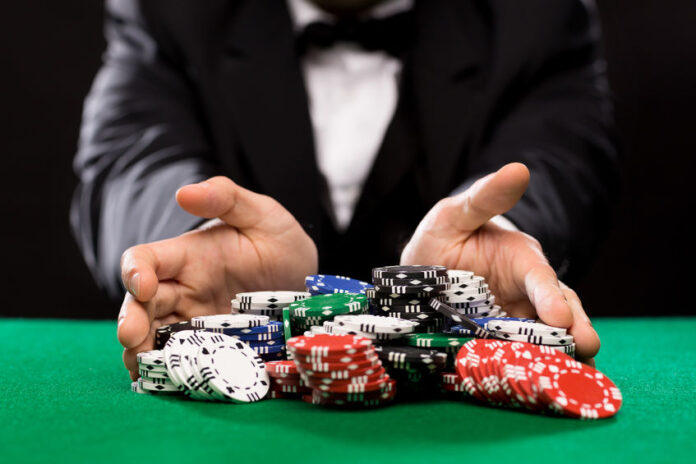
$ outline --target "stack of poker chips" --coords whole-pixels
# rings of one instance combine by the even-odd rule
[[[621,392],[611,380],[595,369],[547,346],[540,346],[524,342],[513,342],[475,339],[466,343],[457,356],[456,372],[442,374],[442,387],[444,391],[453,392],[484,403],[499,407],[508,407],[540,413],[553,413],[575,418],[592,419],[611,417],[618,411],[622,403]]]
[[[414,331],[419,325],[418,323],[410,320],[366,314],[360,315],[346,315],[336,316],[333,321],[327,321],[323,323],[323,328],[326,333],[342,335],[355,335],[370,339],[376,344],[387,343],[393,343],[400,339],[405,335]]]
[[[493,333],[495,338],[502,340],[517,342],[525,342],[537,345],[547,346],[551,349],[560,351],[572,357],[575,357],[575,348],[574,337],[567,333],[567,329],[550,326],[540,322],[536,322],[528,319],[524,320],[513,318],[494,318],[485,323],[486,329]]]
[[[434,333],[441,331],[443,326],[443,319],[440,314],[433,310],[428,303],[430,299],[434,298],[444,301],[443,292],[449,288],[447,269],[442,266],[432,266],[414,265],[410,266],[386,266],[372,269],[372,276],[374,288],[366,290],[366,294],[370,300],[372,314],[410,320],[418,323],[417,332]]]
[[[299,336],[288,340],[288,347],[292,354],[299,373],[306,385],[312,388],[312,394],[302,397],[305,401],[320,405],[340,407],[375,407],[388,403],[394,398],[396,391],[395,386],[396,382],[390,378],[378,357],[371,341],[361,336],[318,334],[311,336]]]
[[[336,316],[343,315],[347,315],[364,314],[367,310],[367,299],[365,295],[348,293],[332,293],[316,295],[303,300],[298,301],[289,305],[288,309],[290,330],[293,335],[301,334],[308,330],[313,326],[322,326],[325,321],[333,321]]]
[[[367,289],[374,287],[369,283],[343,276],[317,274],[311,275],[305,277],[305,284],[307,291],[312,295],[316,295],[338,293],[345,293],[364,294]]]
[[[245,292],[236,294],[235,299],[231,300],[232,313],[249,314],[268,316],[272,321],[282,321],[282,311],[292,303],[312,296],[309,292],[285,291],[258,291],[256,292]]]
[[[192,324],[188,321],[181,321],[179,322],[162,326],[156,329],[155,336],[155,349],[161,350],[165,345],[170,337],[173,333],[185,330],[192,330],[193,328]]]
[[[442,292],[442,300],[461,314],[471,318],[491,317],[492,316],[500,315],[501,309],[499,305],[495,305],[496,297],[491,291],[484,277],[480,276],[476,276],[473,272],[464,270],[447,270],[449,288]]]
[[[180,392],[176,385],[172,381],[165,366],[164,357],[162,350],[153,350],[139,353],[137,357],[140,378],[131,384],[131,388],[133,392],[140,393],[174,394],[179,394]]]
[[[227,335],[243,342],[250,346],[262,360],[267,361],[285,359],[286,352],[284,335],[282,330],[283,326],[282,322],[269,321],[269,316],[248,314],[220,314],[222,315],[203,316],[195,317],[190,321],[194,329]],[[255,322],[251,327],[246,324],[250,320]]]
[[[437,383],[438,373],[442,372],[446,367],[448,355],[435,350],[405,346],[374,346],[377,354],[383,365],[392,379],[396,380],[398,387],[399,397],[406,397],[419,398],[433,390]]]
[[[289,359],[285,361],[271,361],[266,363],[266,369],[270,378],[270,389],[268,394],[268,398],[273,399],[300,399],[305,395],[311,394],[312,389],[307,386],[301,377],[295,363]]]
[[[225,401],[239,403],[255,402],[264,398],[269,390],[269,378],[263,361],[249,345],[238,339],[224,334],[201,331],[182,331],[173,333],[162,351],[167,373],[172,384],[180,391],[192,399],[214,401]],[[257,322],[248,316],[237,321],[237,328],[242,325],[253,327]]]

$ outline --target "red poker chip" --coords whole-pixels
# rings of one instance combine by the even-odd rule
[[[335,355],[327,356],[310,355],[296,354],[294,358],[295,362],[308,363],[345,363],[362,362],[372,358],[377,355],[373,347],[370,349],[356,353],[350,354],[340,353]]]
[[[305,386],[301,387],[296,385],[283,385],[272,383],[269,390],[282,393],[289,393],[300,394],[310,392],[311,388]]]
[[[544,360],[537,361],[537,367],[533,372],[532,376],[539,389],[540,398],[547,403],[550,409],[558,413],[571,417],[586,419],[595,419],[611,417],[618,412],[622,404],[622,395],[617,386],[606,376],[592,367],[582,363],[559,351],[555,353],[546,355]]]
[[[478,368],[481,360],[478,352],[482,339],[472,339],[463,345],[458,352],[455,363],[455,368],[462,379],[462,385],[467,387],[466,390],[473,398],[481,402],[487,402],[487,398],[482,392],[473,375],[474,370]]]
[[[381,365],[380,358],[376,355],[371,357],[348,362],[315,362],[297,361],[298,366],[305,370],[316,372],[327,372],[343,370],[352,370],[369,369],[369,368]]]
[[[340,380],[341,379],[349,379],[353,377],[369,376],[383,369],[382,363],[378,361],[375,365],[360,369],[347,370],[336,370],[328,372],[319,372],[308,370],[302,370],[303,375],[313,378],[324,378]]]
[[[340,400],[348,402],[353,401],[361,401],[373,399],[377,399],[385,393],[389,393],[395,389],[397,383],[395,380],[391,379],[381,388],[377,390],[355,393],[326,392],[317,389],[313,389],[313,396],[317,397],[318,396],[324,399],[331,400]]]
[[[278,385],[295,385],[301,387],[305,387],[307,386],[303,379],[299,376],[296,378],[272,378],[271,383]]]
[[[334,398],[328,398],[320,396],[320,393],[315,390],[312,395],[305,395],[302,399],[312,404],[326,406],[349,408],[366,408],[382,406],[391,402],[394,398],[396,394],[396,390],[386,391],[379,391],[376,397],[372,397],[361,400],[350,400]]]
[[[454,372],[440,372],[441,382],[443,385],[448,384],[450,385],[459,384],[464,380],[458,373]]]
[[[373,371],[369,374],[355,376],[345,379],[335,379],[323,377],[306,377],[306,381],[307,385],[313,388],[319,388],[323,386],[335,386],[357,384],[367,384],[381,379],[385,374],[386,370],[382,367]]]
[[[267,398],[274,399],[297,399],[297,395],[295,394],[289,393],[285,393],[278,391],[270,390],[267,395]]]
[[[386,374],[378,380],[372,382],[366,383],[333,384],[329,385],[318,385],[314,388],[324,391],[339,393],[357,393],[378,390],[384,387],[391,378]]]
[[[270,376],[271,375],[275,374],[282,375],[286,375],[299,374],[296,366],[294,361],[290,360],[281,360],[279,361],[269,361],[265,363],[266,369]]]
[[[303,355],[310,355],[314,357],[324,357],[340,355],[344,354],[349,355],[360,353],[365,351],[372,347],[371,340],[363,337],[351,335],[340,335],[319,334],[309,337],[305,336],[293,337],[287,341],[287,346],[294,354]]]

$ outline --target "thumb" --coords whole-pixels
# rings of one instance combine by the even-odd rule
[[[526,190],[529,183],[530,175],[528,168],[522,163],[511,163],[502,167],[498,171],[480,179],[464,192],[454,197],[448,205],[449,213],[443,215],[450,227],[460,233],[472,233],[493,217],[509,211],[520,199]]]
[[[276,201],[267,196],[255,193],[238,185],[226,177],[218,176],[196,184],[190,184],[179,189],[176,194],[177,203],[186,211],[197,216],[207,218],[219,218],[228,225],[241,229],[251,228],[258,225],[279,205]]]

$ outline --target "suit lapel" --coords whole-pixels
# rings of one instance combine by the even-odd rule
[[[295,49],[294,33],[285,1],[258,1],[254,0],[237,3],[236,10],[222,19],[223,49],[220,64],[221,94],[225,96],[227,109],[231,112],[230,131],[235,130],[241,147],[241,151],[252,171],[257,185],[262,192],[276,198],[283,198],[283,204],[307,229],[319,224],[319,185],[314,153],[312,130],[302,75]]]

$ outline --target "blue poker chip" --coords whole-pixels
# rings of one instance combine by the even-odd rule
[[[286,352],[285,350],[281,350],[273,353],[259,354],[260,358],[265,361],[283,360],[286,359]]]
[[[284,336],[280,338],[277,338],[272,340],[260,341],[244,341],[253,348],[260,347],[276,347],[278,346],[283,347],[285,344]]]
[[[504,317],[485,317],[483,318],[472,318],[471,320],[477,324],[482,327],[486,327],[486,323],[496,320],[509,321],[532,322],[536,320],[526,318]],[[461,325],[455,325],[450,328],[450,332],[454,334],[463,335],[474,335],[474,332]]]
[[[222,328],[204,329],[209,332],[220,333],[227,335],[241,337],[254,334],[277,333],[283,333],[283,322],[272,321],[267,324],[253,327],[243,328]]]
[[[374,287],[370,283],[347,277],[334,275],[319,275],[310,275],[305,278],[305,284],[308,292],[314,295],[338,293],[346,293],[365,294],[365,291]]]
[[[276,332],[265,332],[261,333],[241,334],[226,334],[232,337],[236,338],[245,342],[252,342],[275,341],[284,339],[284,335],[282,331],[278,331]]]
[[[275,354],[273,353],[285,352],[285,344],[280,344],[273,346],[250,346],[258,355]]]

